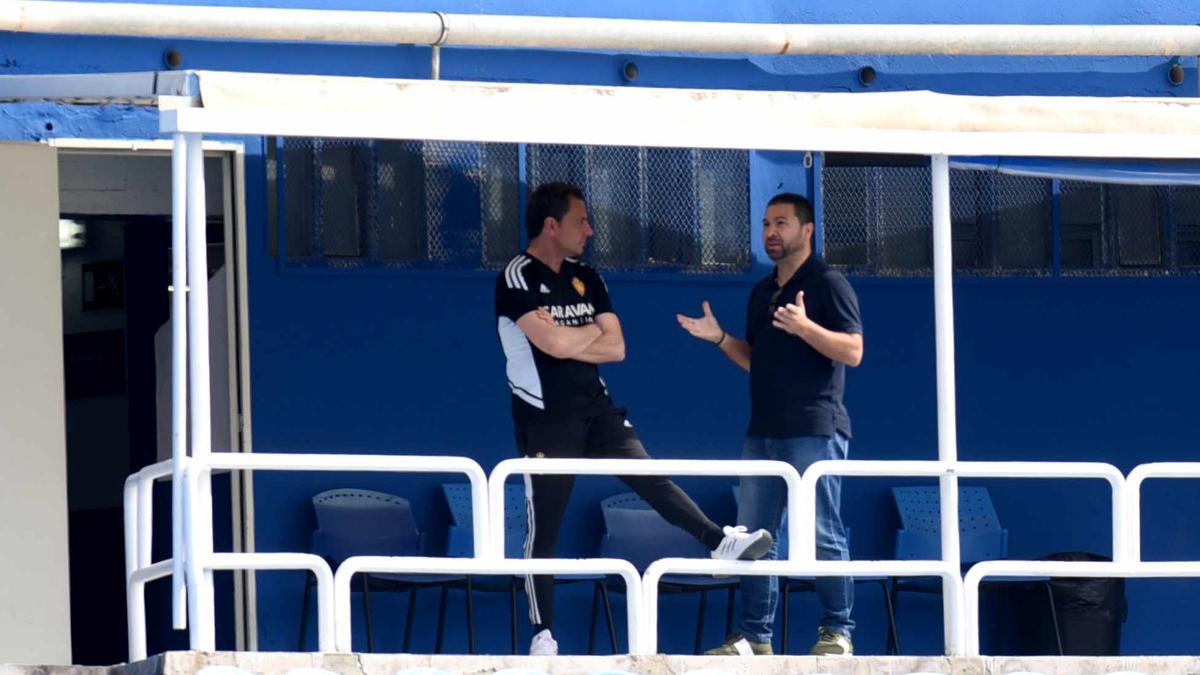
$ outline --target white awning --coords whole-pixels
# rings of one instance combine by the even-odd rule
[[[1200,99],[1181,99],[948,95],[929,92],[865,93],[822,93],[613,87],[256,74],[198,71],[201,106],[163,111],[161,126],[163,132],[574,144],[963,155],[1200,158]]]

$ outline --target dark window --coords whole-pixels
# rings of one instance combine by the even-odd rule
[[[491,269],[503,263],[519,247],[518,170],[516,145],[451,142],[286,139],[282,151],[283,218],[288,262],[304,265],[329,266],[451,267],[465,269]]]
[[[980,275],[1046,275],[1054,273],[1056,181],[1059,189],[1057,233],[1062,275],[1125,275],[1193,273],[1200,268],[1200,187],[1118,185],[1011,175],[986,171],[950,170],[952,243],[955,272]],[[932,267],[932,218],[929,161],[910,157],[831,155],[826,161],[821,177],[825,255],[829,262],[860,274],[884,276],[928,275]]]
[[[528,145],[528,184],[532,187],[547,181],[562,180],[580,185],[589,201],[589,217],[597,232],[586,256],[601,268],[640,271],[658,270],[691,273],[745,272],[749,265],[749,175],[747,151],[544,145]]]
[[[282,218],[287,262],[304,266],[335,267],[375,266],[491,269],[503,264],[520,248],[520,189],[551,180],[565,180],[583,187],[596,231],[587,257],[605,269],[656,270],[696,273],[741,272],[749,267],[748,153],[744,151],[436,142],[321,139],[285,139],[278,153]],[[520,151],[526,152],[525,176],[521,176]]]

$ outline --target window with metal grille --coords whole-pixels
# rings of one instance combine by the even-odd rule
[[[596,233],[585,257],[602,268],[635,271],[673,271],[687,273],[739,273],[749,269],[749,159],[746,151],[726,150],[544,145],[528,145],[527,150],[528,184],[532,187],[545,182],[558,180],[579,184],[588,199],[589,217]]]
[[[520,189],[560,179],[579,185],[588,197],[590,217],[596,232],[586,257],[606,269],[700,273],[742,272],[749,268],[748,152],[743,151],[401,141],[372,141],[329,139],[284,139],[277,147],[278,204],[286,260],[297,265],[320,267],[424,267],[492,270],[507,261],[521,246]],[[527,153],[523,178],[518,155]]]
[[[979,275],[1120,275],[1194,273],[1200,269],[1200,187],[1118,185],[1001,174],[988,171],[952,170],[950,174],[952,246],[955,272]],[[920,276],[932,273],[932,223],[930,173],[927,158],[828,155],[821,175],[825,256],[829,262],[858,274],[882,276]]]
[[[449,267],[463,269],[492,269],[505,262],[519,246],[518,158],[516,145],[433,141],[401,141],[285,138],[277,158],[280,193],[279,210],[287,262],[311,266]]]

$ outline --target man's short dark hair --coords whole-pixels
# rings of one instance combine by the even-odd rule
[[[813,222],[814,216],[813,209],[810,201],[806,198],[800,195],[793,193],[780,193],[772,198],[768,203],[768,206],[779,204],[790,204],[794,207],[795,213],[801,224]]]
[[[574,198],[585,202],[582,190],[577,186],[564,182],[549,182],[538,186],[529,196],[526,207],[526,226],[528,238],[533,239],[540,235],[543,229],[544,221],[548,217],[561,221],[570,208],[570,199]]]

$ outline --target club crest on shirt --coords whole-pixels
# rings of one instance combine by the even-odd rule
[[[572,277],[572,286],[577,292],[580,296],[584,296],[586,291],[585,285],[578,277]]]

